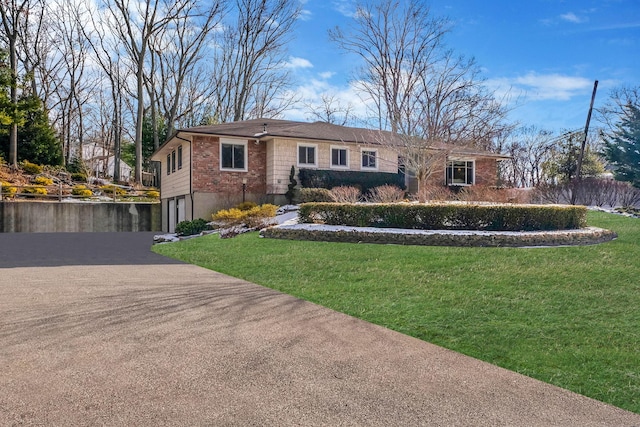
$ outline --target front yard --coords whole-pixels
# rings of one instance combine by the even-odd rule
[[[259,239],[256,232],[231,239],[220,239],[214,235],[153,247],[156,252],[272,288],[562,387],[640,414],[640,243],[640,219],[590,211],[588,218],[589,225],[615,231],[619,237],[612,242],[591,246],[519,249],[404,246]]]

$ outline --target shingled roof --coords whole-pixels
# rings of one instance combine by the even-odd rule
[[[241,137],[260,139],[269,139],[274,137],[295,138],[311,140],[324,140],[374,144],[378,144],[383,140],[390,140],[387,138],[398,138],[390,132],[359,128],[341,126],[324,122],[302,122],[286,120],[268,119],[253,119],[249,120],[213,125],[201,126],[178,130],[179,132]]]
[[[177,134],[182,133],[214,135],[247,138],[259,140],[267,140],[275,137],[355,143],[378,145],[379,144],[403,144],[402,137],[393,132],[343,126],[322,122],[300,122],[296,121],[261,118],[213,125],[200,126],[177,130]],[[459,155],[477,155],[500,158],[508,158],[505,156],[471,147],[457,147],[451,151]],[[442,144],[442,149],[450,148]],[[431,147],[436,149],[437,145]]]

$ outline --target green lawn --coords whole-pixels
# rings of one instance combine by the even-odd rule
[[[156,252],[266,286],[568,389],[640,414],[640,220],[590,211],[588,218],[589,225],[615,230],[619,236],[617,240],[595,246],[529,249],[433,247],[333,243],[260,239],[255,232],[224,240],[214,235],[153,247]]]

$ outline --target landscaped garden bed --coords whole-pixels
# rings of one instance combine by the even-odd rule
[[[370,204],[304,203],[299,208],[299,224],[286,224],[263,229],[260,236],[268,238],[356,243],[370,243],[439,246],[469,246],[506,247],[585,245],[600,243],[614,239],[617,235],[612,231],[586,226],[586,208],[582,206],[552,205],[520,205],[464,203],[417,204],[413,203]]]

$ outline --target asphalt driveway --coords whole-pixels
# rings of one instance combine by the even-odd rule
[[[640,416],[549,385],[260,286],[191,265],[177,263],[149,252],[152,233],[63,234],[0,235],[0,421],[0,425],[91,426],[302,426],[640,426]]]

